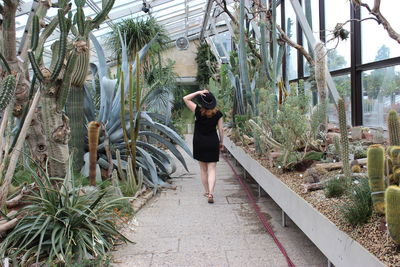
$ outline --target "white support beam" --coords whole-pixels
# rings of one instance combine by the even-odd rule
[[[311,29],[310,25],[309,25],[302,8],[298,1],[299,0],[290,0],[290,2],[296,14],[298,22],[299,22],[309,44],[314,48],[317,43],[317,42]],[[340,97],[334,82],[332,78],[328,69],[326,71],[326,80],[328,88],[329,89],[335,104],[337,104]]]
[[[205,12],[203,21],[202,26],[200,33],[200,39],[201,41],[204,37],[204,34],[207,29],[208,25],[208,21],[210,16],[214,1],[212,0],[208,0],[207,3],[206,10]]]

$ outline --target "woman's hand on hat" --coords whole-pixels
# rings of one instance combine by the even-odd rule
[[[205,96],[205,94],[209,93],[210,92],[206,89],[204,90],[199,91],[200,95]]]

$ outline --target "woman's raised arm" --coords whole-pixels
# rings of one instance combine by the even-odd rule
[[[195,111],[196,105],[192,100],[194,98],[199,95],[203,95],[209,92],[208,90],[201,90],[187,95],[183,97],[183,100],[188,108],[193,112]]]

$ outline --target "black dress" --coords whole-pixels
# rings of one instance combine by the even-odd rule
[[[223,115],[219,110],[213,117],[209,118],[201,115],[200,107],[196,105],[195,112],[195,125],[193,141],[193,157],[197,160],[203,162],[219,162],[219,138],[217,134],[216,128],[219,120]]]

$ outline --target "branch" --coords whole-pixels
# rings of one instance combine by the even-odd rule
[[[287,35],[278,24],[277,27],[277,28],[280,34],[281,39],[287,43],[290,46],[296,49],[306,58],[310,65],[314,66],[315,63],[313,58],[311,56],[304,48],[304,47],[296,43],[290,39]]]
[[[374,4],[372,9],[371,10],[370,6],[366,3],[361,2],[361,0],[353,0],[353,4],[354,3],[365,8],[373,15],[377,18],[378,23],[383,25],[384,28],[387,32],[390,37],[391,38],[395,40],[399,43],[400,43],[400,34],[394,30],[390,23],[388,21],[383,15],[380,10],[380,6],[381,2],[380,0],[374,0]]]
[[[222,3],[216,1],[216,4],[222,8],[225,13],[229,16],[233,23],[237,26],[239,26],[239,24],[237,20],[233,15],[228,9],[225,0],[222,0]],[[261,61],[262,59],[261,55],[258,52],[251,41],[246,35],[245,37],[246,41],[250,49],[254,55],[255,56]]]

